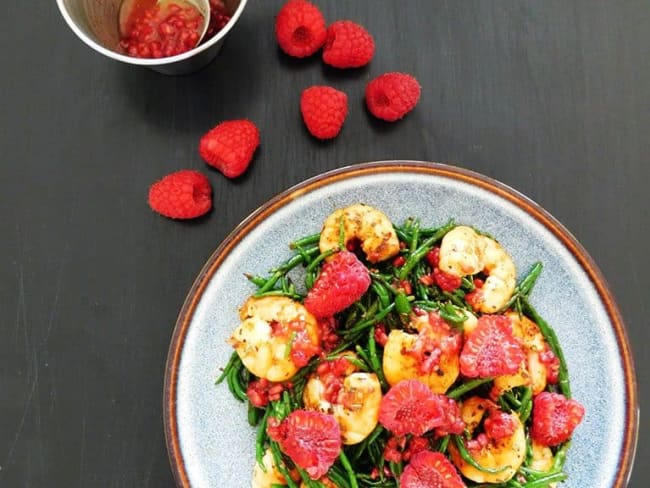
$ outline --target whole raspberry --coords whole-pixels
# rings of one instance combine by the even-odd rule
[[[460,371],[465,377],[472,378],[479,377],[483,378],[516,373],[519,369],[522,362],[526,357],[524,350],[513,334],[511,321],[508,317],[500,315],[483,315],[478,320],[477,326],[467,337],[459,358]]]
[[[383,74],[369,82],[366,88],[365,98],[368,109],[377,118],[388,121],[395,121],[402,118],[416,106],[419,100],[421,89],[418,82],[413,76],[403,73],[392,72]]]
[[[370,286],[371,280],[368,270],[351,251],[341,251],[333,256],[330,261],[324,265],[320,274],[304,301],[304,305],[310,313],[317,317],[327,317],[343,310],[361,298]]]
[[[153,184],[150,188],[148,196],[148,203],[153,210],[162,215],[174,219],[191,219],[204,214],[209,211],[212,206],[212,190],[208,179],[201,173],[191,170],[183,170],[170,174]]]
[[[282,451],[290,457],[296,465],[305,470],[312,479],[317,479],[326,474],[329,469],[338,457],[341,450],[341,433],[339,425],[333,416],[320,412],[304,410],[293,410],[281,423],[275,418],[270,418],[268,423],[267,432],[270,438],[278,443]]]
[[[362,25],[346,20],[333,22],[327,29],[327,39],[323,51],[323,61],[327,64],[337,68],[354,68],[363,66],[369,63],[374,55],[375,47],[374,39]]]
[[[242,174],[248,167],[255,151],[261,142],[258,128],[250,120],[233,120],[223,122],[212,129],[203,136],[199,145],[200,156],[210,165],[222,172],[227,178],[233,178]]]
[[[406,466],[399,480],[399,485],[403,488],[465,488],[466,486],[453,464],[441,452],[432,452],[428,450],[423,450],[414,455]]]
[[[585,413],[585,409],[580,403],[573,399],[568,399],[563,395],[558,393],[542,392],[534,398],[532,415],[533,419],[533,425],[531,431],[531,435],[533,439],[541,444],[548,446],[555,446],[568,440],[571,436],[574,430],[581,421]]]
[[[326,86],[313,86],[303,91],[300,104],[303,119],[310,133],[314,136],[320,139],[330,139],[335,137],[339,134],[348,113],[348,99],[346,94],[333,88]]]
[[[310,56],[324,45],[327,34],[325,19],[319,9],[311,3],[305,0],[291,0],[282,7],[277,16],[275,30],[277,40],[281,49],[288,55],[300,58]]]

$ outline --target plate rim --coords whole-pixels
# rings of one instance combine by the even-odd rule
[[[443,163],[406,160],[386,160],[354,164],[328,171],[307,179],[279,193],[264,203],[251,213],[228,234],[206,261],[193,283],[180,310],[172,335],[166,361],[163,394],[163,418],[165,438],[170,464],[177,486],[185,488],[191,487],[180,445],[176,413],[178,372],[185,339],[196,308],[208,283],[234,247],[253,229],[275,211],[306,194],[338,181],[372,174],[415,173],[446,177],[487,190],[515,205],[550,231],[573,256],[593,284],[613,327],[626,381],[625,430],[621,455],[618,461],[617,473],[613,488],[624,488],[628,483],[632,470],[638,437],[639,411],[637,396],[637,385],[633,358],[623,318],[603,274],[591,256],[567,228],[541,206],[517,190],[495,179],[474,171]]]

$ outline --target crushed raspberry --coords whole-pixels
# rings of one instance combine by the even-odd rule
[[[438,399],[440,407],[440,416],[439,425],[437,425],[434,432],[436,437],[443,437],[450,434],[462,434],[466,425],[462,419],[459,404],[454,400],[444,395],[438,395]]]
[[[478,319],[478,323],[475,329],[468,335],[460,355],[460,372],[466,377],[471,378],[480,377],[484,378],[516,373],[526,356],[522,346],[513,335],[511,322],[508,317],[501,315],[484,315]]]
[[[261,408],[265,407],[270,401],[280,401],[283,391],[292,387],[291,383],[281,384],[283,383],[272,383],[264,378],[259,378],[261,379],[251,381],[248,386],[246,393],[251,404],[256,407]]]
[[[403,380],[392,387],[382,399],[379,412],[379,422],[387,429],[397,436],[402,436],[408,434],[421,435],[434,428],[449,429],[456,431],[460,417],[460,411],[456,403],[443,395],[433,393],[427,386],[417,380]]]
[[[435,268],[439,267],[439,265],[440,247],[437,246],[432,249],[426,254],[425,258],[427,262],[431,267],[432,269]]]
[[[406,442],[406,438],[402,436],[391,436],[385,446],[383,455],[385,460],[390,462],[399,463],[402,461],[402,452],[405,446]]]
[[[426,286],[432,286],[435,282],[435,278],[433,274],[434,273],[432,273],[421,276],[418,281]]]
[[[451,328],[447,322],[439,316],[438,312],[430,312],[428,315],[428,323],[420,329],[418,336],[411,349],[404,351],[404,354],[413,357],[416,361],[419,373],[424,374],[429,374],[439,370],[440,361],[443,355],[452,356],[457,354],[460,350],[462,339],[460,331]]]
[[[332,351],[340,344],[341,340],[340,336],[336,334],[337,324],[335,317],[323,317],[317,319],[321,341],[321,347],[323,351],[328,352]]]
[[[443,271],[436,267],[433,271],[434,278],[436,283],[442,290],[450,292],[460,288],[462,281],[461,277],[449,274]]]
[[[231,18],[225,5],[223,0],[210,0],[210,20],[208,28],[205,35],[204,41],[213,37],[229,22]]]
[[[479,311],[480,305],[483,301],[483,292],[480,287],[476,287],[475,283],[475,290],[466,294],[465,297],[466,302],[476,311]]]
[[[430,444],[427,438],[417,436],[413,436],[409,438],[404,436],[391,436],[386,443],[384,450],[384,460],[396,463],[404,461],[408,462],[413,456],[422,451],[430,449]]]
[[[388,339],[388,337],[385,326],[384,324],[380,323],[375,326],[374,333],[374,338],[377,344],[384,348]]]
[[[563,395],[558,393],[542,392],[534,398],[532,415],[533,421],[533,425],[531,431],[532,438],[541,444],[548,446],[556,446],[568,440],[577,426],[581,421],[585,413],[585,409],[580,403],[573,399],[568,399]]]
[[[261,408],[265,407],[269,401],[268,393],[269,381],[263,378],[252,381],[249,384],[246,393],[249,399],[250,403],[256,407]]]
[[[340,394],[344,384],[344,378],[354,370],[354,366],[350,363],[346,357],[343,356],[335,359],[322,361],[318,366],[316,372],[319,378],[324,384],[323,398],[330,403],[334,403],[343,404],[343,399]]]
[[[412,293],[412,288],[411,283],[407,280],[401,280],[395,284],[395,288],[399,291],[403,291],[405,295],[411,295]]]
[[[476,453],[481,451],[487,447],[489,443],[489,439],[485,433],[480,433],[473,439],[466,441],[466,446],[470,453]]]
[[[306,323],[301,320],[294,320],[288,324],[287,328],[290,332],[290,356],[292,361],[296,366],[301,367],[306,366],[311,358],[321,352],[321,349],[319,345],[312,342],[306,328]]]
[[[409,463],[405,468],[399,480],[401,488],[465,488],[466,486],[453,465],[442,453],[425,450],[414,455]]]
[[[290,457],[296,465],[305,470],[312,479],[318,479],[325,475],[340,453],[342,444],[339,424],[333,416],[315,411],[296,410],[291,413],[281,422],[272,417],[268,420],[267,433],[270,438],[278,443],[282,451]]]
[[[404,461],[408,462],[413,456],[422,451],[429,450],[430,446],[428,439],[418,436],[413,436],[409,441],[407,447],[403,452],[403,457]]]
[[[557,384],[559,380],[560,360],[546,344],[546,349],[541,353],[539,355],[540,362],[546,367],[547,379],[548,383]]]
[[[493,440],[497,440],[509,437],[513,435],[516,429],[517,425],[511,415],[505,412],[494,409],[491,410],[488,418],[484,422],[484,427],[486,435]]]
[[[370,286],[371,280],[367,267],[352,252],[342,251],[336,254],[324,265],[320,274],[304,301],[304,305],[315,317],[328,317],[345,309],[361,298]]]
[[[127,33],[120,41],[121,46],[129,56],[141,58],[159,58],[177,55],[192,49],[198,44],[203,23],[203,15],[195,6],[181,0],[177,0],[162,7],[154,2],[148,1],[142,3],[135,8],[127,21]]]

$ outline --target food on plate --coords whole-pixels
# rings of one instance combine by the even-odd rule
[[[572,398],[566,364],[554,331],[530,303],[531,291],[543,268],[539,262],[516,284],[514,261],[497,241],[472,227],[449,223],[427,228],[415,217],[396,227],[382,211],[361,203],[335,210],[325,220],[321,232],[290,242],[293,256],[273,269],[268,277],[246,274],[256,288],[240,309],[240,321],[229,340],[235,350],[217,383],[226,380],[232,394],[247,405],[249,422],[257,428],[252,486],[257,488],[286,487],[394,488],[449,487],[545,487],[568,478],[563,467],[572,434],[586,413],[580,403]]]

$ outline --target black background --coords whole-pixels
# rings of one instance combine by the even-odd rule
[[[236,224],[273,195],[310,176],[355,162],[396,158],[448,162],[484,173],[516,188],[544,206],[577,236],[601,267],[621,307],[635,354],[641,406],[650,401],[648,304],[650,220],[647,213],[650,172],[650,9],[646,0],[516,1],[317,0],[329,21],[346,17],[364,24],[375,36],[378,51],[369,68],[343,72],[325,68],[318,57],[298,62],[280,54],[273,36],[274,17],[282,1],[251,0],[216,61],[192,76],[170,77],[108,60],[82,44],[66,26],[53,1],[8,1],[2,4],[0,102],[0,486],[15,487],[154,487],[173,486],[162,428],[162,384],[168,344],[178,310],[201,265]],[[196,154],[200,134],[222,120],[249,117],[260,127],[263,142],[246,176],[232,182],[206,166]],[[151,212],[145,203],[149,185],[166,173],[191,167],[206,172],[214,187],[214,210],[205,218],[187,223],[170,221]],[[366,81],[388,70],[414,73],[424,87],[420,104],[410,116],[393,125],[376,122],[362,106]],[[312,84],[328,84],[348,92],[351,110],[340,137],[329,143],[316,142],[304,129],[298,107],[300,90]],[[650,458],[650,424],[642,422],[632,487],[650,486],[650,473],[641,463]]]

